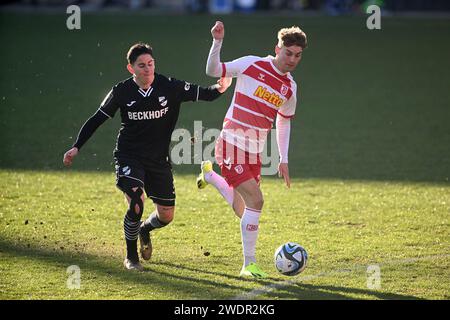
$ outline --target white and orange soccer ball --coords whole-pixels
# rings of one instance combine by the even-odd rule
[[[292,242],[287,242],[279,247],[275,250],[274,261],[276,269],[282,274],[288,276],[294,276],[300,273],[305,269],[307,265],[308,255],[306,251],[303,247],[296,243]]]

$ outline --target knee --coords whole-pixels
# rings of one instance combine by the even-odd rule
[[[254,208],[260,210],[263,208],[264,202],[264,200],[261,196],[259,199],[258,197],[255,201],[255,206],[258,208]]]
[[[165,206],[157,205],[158,219],[167,224],[171,223],[172,222],[174,218],[175,206]]]
[[[141,217],[144,209],[143,192],[142,188],[137,188],[131,189],[132,188],[125,190],[125,194],[127,195],[127,199],[129,203],[129,207],[128,214],[131,220],[136,220],[136,221],[140,220]]]
[[[253,209],[260,210],[262,209],[264,204],[264,200],[262,194],[257,194],[252,197],[252,199],[251,204],[249,204]]]

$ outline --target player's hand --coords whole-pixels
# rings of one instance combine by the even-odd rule
[[[78,148],[74,147],[73,147],[64,154],[63,162],[65,166],[70,166],[72,163],[73,159],[78,153]]]
[[[222,77],[216,82],[219,84],[219,88],[216,89],[221,93],[223,93],[231,86],[232,82],[232,78],[230,77]]]
[[[216,40],[220,40],[224,38],[224,32],[225,34],[224,26],[223,22],[219,21],[216,21],[216,22],[212,29],[211,30],[212,37]]]
[[[285,181],[288,188],[290,188],[290,181],[288,164],[286,163],[279,163],[278,167],[278,171],[279,177],[283,177]]]

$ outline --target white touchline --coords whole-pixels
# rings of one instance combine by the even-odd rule
[[[444,254],[442,255],[436,255],[414,258],[408,258],[383,262],[379,263],[371,263],[363,265],[354,265],[347,268],[338,269],[313,275],[301,276],[295,279],[283,281],[281,282],[268,285],[243,293],[231,298],[231,300],[241,300],[252,299],[258,296],[272,291],[281,289],[287,286],[298,283],[313,280],[317,278],[329,276],[336,273],[349,273],[361,270],[366,270],[368,265],[373,265],[375,264],[381,266],[386,265],[390,265],[412,263],[419,261],[426,260],[435,259],[446,258],[450,257],[450,254]]]

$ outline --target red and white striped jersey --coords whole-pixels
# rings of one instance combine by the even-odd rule
[[[225,141],[236,146],[241,149],[251,153],[261,153],[264,149],[264,145],[269,131],[272,127],[277,114],[287,118],[294,117],[296,106],[296,96],[297,86],[290,73],[282,74],[272,63],[273,56],[262,57],[252,56],[246,56],[230,62],[222,63],[222,76],[237,78],[234,95],[224,120],[221,136]]]

